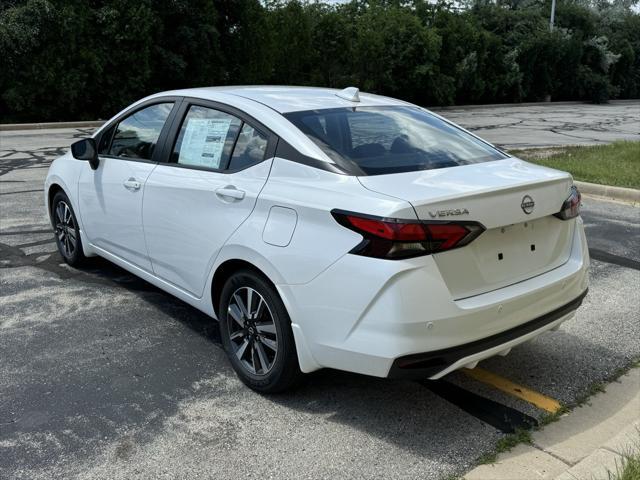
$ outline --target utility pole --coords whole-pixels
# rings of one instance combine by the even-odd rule
[[[556,0],[552,0],[551,10],[550,21],[550,31],[553,31],[554,26],[555,8],[556,4]]]

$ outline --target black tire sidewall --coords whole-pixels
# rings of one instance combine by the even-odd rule
[[[295,345],[289,316],[281,299],[270,283],[257,274],[249,270],[243,270],[232,274],[225,284],[222,290],[219,312],[221,338],[223,347],[236,373],[245,384],[254,390],[265,393],[274,393],[282,391],[292,386],[300,375]],[[227,309],[232,295],[237,289],[244,287],[251,287],[263,296],[271,312],[277,332],[278,349],[273,367],[266,375],[255,375],[245,369],[234,354],[229,334]]]
[[[64,192],[61,191],[56,193],[51,204],[51,219],[54,230],[54,234],[57,247],[60,254],[66,263],[72,266],[78,266],[84,261],[85,257],[83,253],[79,225],[74,209],[68,197]],[[74,223],[77,242],[76,243],[76,247],[72,255],[69,257],[64,254],[64,250],[56,233],[55,234],[56,218],[56,210],[57,206],[60,201],[64,201],[69,207]]]

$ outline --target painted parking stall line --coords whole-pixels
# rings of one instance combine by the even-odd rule
[[[468,390],[446,380],[427,380],[418,382],[440,397],[469,414],[490,425],[504,433],[514,433],[519,430],[529,430],[539,425],[538,419],[516,409]],[[523,400],[548,413],[557,413],[563,406],[556,400],[491,372],[477,367],[473,369],[462,369],[461,371],[471,378],[513,397]]]
[[[555,413],[560,410],[561,404],[556,400],[526,387],[511,381],[492,372],[477,367],[473,369],[464,369],[463,372],[468,376],[480,382],[493,387],[509,395],[525,401],[537,407],[550,413]]]

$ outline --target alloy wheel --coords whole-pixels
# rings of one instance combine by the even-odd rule
[[[72,257],[76,249],[77,242],[76,225],[70,207],[66,202],[61,200],[56,204],[56,223],[55,227],[56,235],[64,256],[68,258]]]
[[[241,287],[233,293],[229,302],[227,319],[229,336],[233,352],[241,364],[249,373],[260,376],[265,375],[273,368],[278,350],[278,337],[275,323],[270,308],[263,296],[251,287]]]

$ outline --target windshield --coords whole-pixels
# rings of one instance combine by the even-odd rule
[[[408,106],[391,106],[387,107],[364,107],[342,108],[295,112],[285,114],[286,118],[309,137],[331,158],[338,164],[365,175],[374,175],[443,168],[503,159],[508,157],[495,148],[458,128],[419,108]]]

